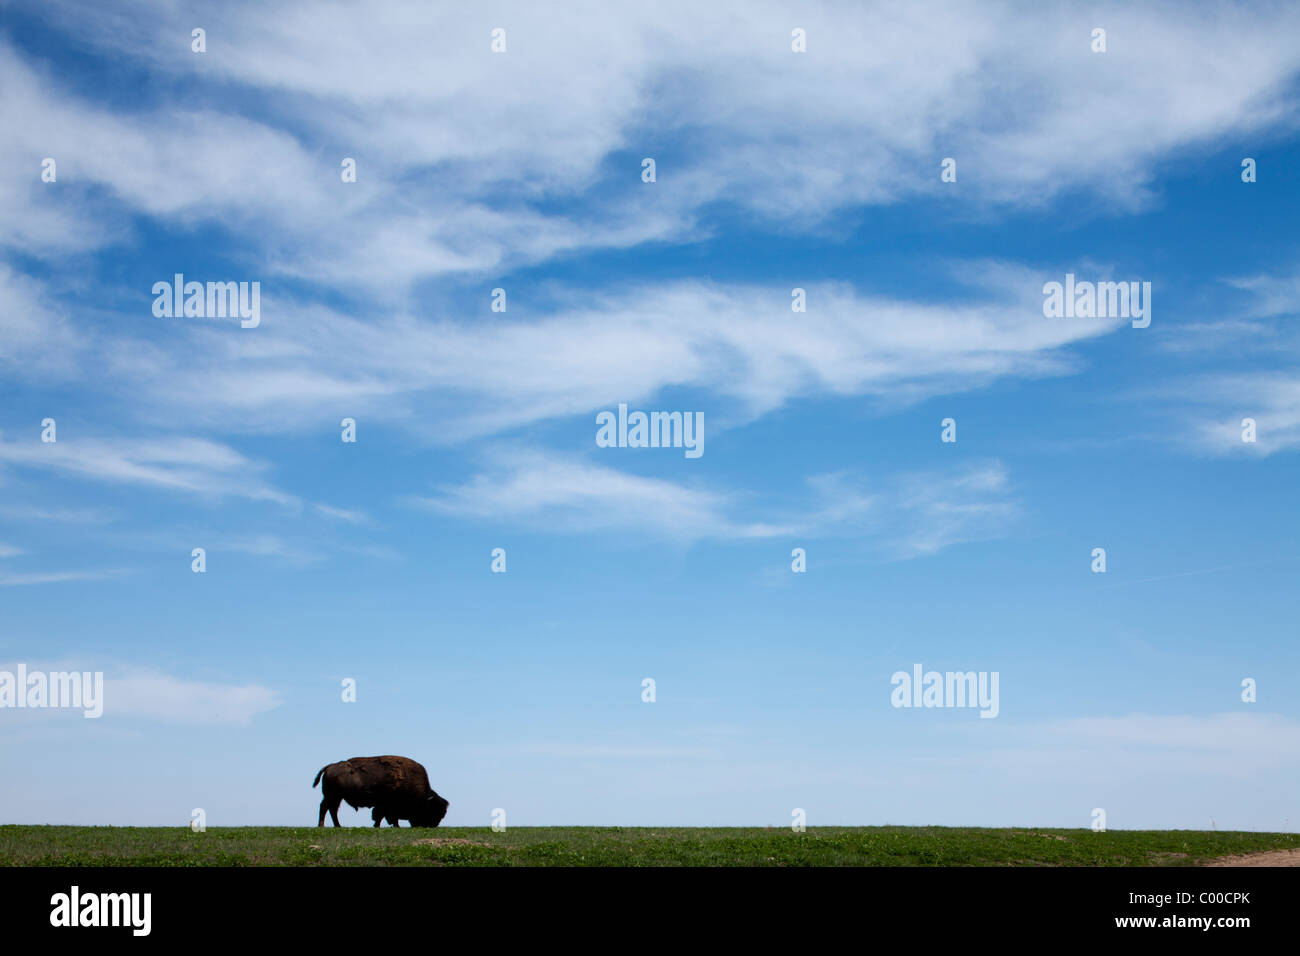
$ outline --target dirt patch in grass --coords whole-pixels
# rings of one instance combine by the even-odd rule
[[[1295,867],[1300,866],[1300,849],[1268,851],[1234,856],[1221,857],[1204,864],[1210,867]]]
[[[413,845],[425,845],[437,847],[451,845],[464,845],[482,847],[490,847],[492,844],[477,842],[462,838],[425,838],[414,841]]]

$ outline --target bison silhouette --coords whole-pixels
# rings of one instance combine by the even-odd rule
[[[450,803],[430,787],[426,770],[421,764],[407,757],[389,756],[357,757],[327,765],[318,772],[312,786],[321,783],[323,798],[320,804],[318,827],[324,827],[327,811],[336,827],[340,826],[337,814],[340,803],[345,801],[355,809],[371,806],[373,826],[377,828],[385,818],[392,826],[399,826],[399,819],[407,819],[413,827],[437,827],[445,816]]]

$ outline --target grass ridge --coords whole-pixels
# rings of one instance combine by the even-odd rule
[[[0,866],[894,866],[1191,866],[1224,856],[1300,847],[1300,834],[1238,831],[1145,831],[1036,828],[880,827],[810,827],[803,833],[774,828],[590,827],[512,827],[500,834],[488,828],[443,827],[428,831],[405,828],[211,827],[199,834],[186,827],[98,827],[0,825]]]

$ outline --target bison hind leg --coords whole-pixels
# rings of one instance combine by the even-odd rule
[[[322,799],[320,805],[318,823],[318,827],[324,827],[326,814],[329,814],[335,827],[339,827],[340,824],[337,813],[339,803],[337,799],[332,799],[329,795]]]

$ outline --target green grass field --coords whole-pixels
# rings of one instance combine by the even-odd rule
[[[187,827],[161,828],[0,825],[0,866],[290,866],[461,865],[498,866],[986,866],[1194,866],[1222,856],[1300,847],[1300,837],[1294,834],[1204,831],[1116,831],[918,827],[814,827],[801,834],[787,829],[738,828],[518,827],[499,834],[485,828],[413,829],[246,827],[191,832]]]

